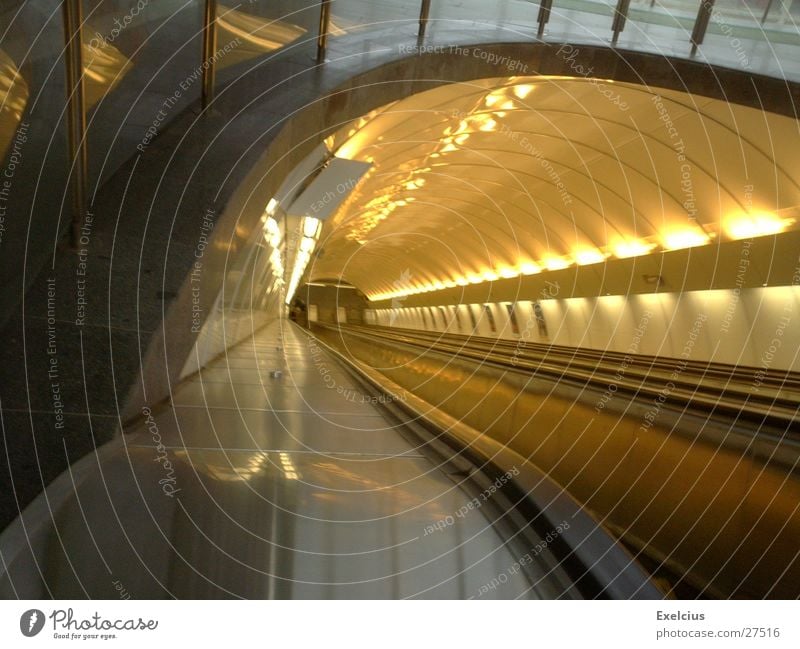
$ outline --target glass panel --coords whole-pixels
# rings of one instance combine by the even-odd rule
[[[23,294],[23,277],[30,281],[49,260],[53,252],[58,233],[69,228],[71,204],[67,176],[68,162],[64,108],[66,94],[62,53],[64,44],[61,3],[34,3],[21,0],[4,0],[0,5],[0,275],[0,322],[5,322]]]
[[[794,1],[790,7],[778,0],[774,0],[763,25],[761,21],[767,8],[767,3],[741,0],[716,0],[706,35],[701,48],[702,57],[713,63],[773,76],[796,78],[800,75],[800,34],[796,22],[800,16],[800,2]]]
[[[554,0],[549,23],[544,34],[545,40],[560,40],[592,44],[608,44],[611,38],[614,13],[617,4],[616,0]]]
[[[433,0],[431,9],[429,33],[447,41],[456,42],[456,38],[459,33],[467,33],[472,37],[479,33],[481,40],[526,40],[536,35],[539,6],[537,1],[524,0]]]
[[[203,0],[84,0],[83,54],[86,90],[91,197],[97,183],[106,179],[137,150],[150,146],[159,132],[186,107],[199,98],[202,84],[201,68]]]
[[[333,38],[369,32],[371,39],[376,36],[386,45],[391,45],[412,33],[416,33],[418,29],[421,4],[421,0],[402,0],[398,1],[382,0],[333,0],[331,7],[331,15],[330,36]]]
[[[230,51],[219,64],[218,74],[241,63],[249,64],[236,71],[236,75],[255,62],[282,50],[294,50],[305,47],[310,52],[315,52],[320,12],[320,0],[255,0],[245,3],[226,0],[218,5],[218,48],[228,47]]]
[[[674,2],[670,5],[668,0],[632,0],[629,7],[628,18],[624,29],[618,37],[618,47],[648,51],[655,51],[666,55],[687,57],[691,48],[690,39],[698,9],[698,2]]]

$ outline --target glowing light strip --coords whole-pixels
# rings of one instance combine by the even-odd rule
[[[303,235],[298,245],[295,255],[295,262],[293,270],[286,294],[285,303],[288,306],[292,300],[306,269],[321,232],[321,220],[307,216],[303,218],[301,230]]]

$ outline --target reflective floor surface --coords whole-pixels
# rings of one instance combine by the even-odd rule
[[[174,389],[173,405],[151,413],[137,429],[76,465],[56,482],[47,502],[26,512],[24,529],[19,521],[0,538],[6,570],[0,580],[0,595],[5,597],[116,598],[121,592],[136,598],[405,598],[548,597],[546,582],[534,587],[521,572],[508,572],[517,558],[479,509],[461,518],[454,514],[473,497],[458,485],[459,478],[436,466],[394,427],[335,360],[317,348],[313,352],[304,333],[293,325],[274,323]],[[30,551],[14,558],[7,549],[27,536],[45,560],[33,560]],[[497,589],[484,587],[502,574],[507,575]]]

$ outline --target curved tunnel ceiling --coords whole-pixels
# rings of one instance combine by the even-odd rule
[[[372,163],[372,167],[323,227],[319,250],[309,267],[308,281],[336,277],[359,288],[375,300],[584,264],[772,233],[795,228],[800,204],[798,121],[696,95],[604,80],[539,76],[486,79],[436,88],[384,106],[327,138],[327,145],[338,157]]]

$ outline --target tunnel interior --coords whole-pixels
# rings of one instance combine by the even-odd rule
[[[793,66],[761,61],[760,73],[712,64],[731,52],[720,23],[712,23],[701,61],[696,34],[673,56],[638,46],[673,30],[639,7],[625,32],[615,18],[612,45],[589,34],[575,40],[557,6],[548,38],[520,5],[488,31],[476,3],[436,3],[429,16],[401,3],[392,9],[341,0],[331,3],[148,3],[113,35],[120,3],[79,2],[87,16],[62,50],[52,45],[77,15],[50,20],[29,3],[19,10],[27,30],[0,42],[0,152],[7,160],[0,182],[2,368],[0,407],[5,463],[0,514],[1,597],[116,598],[119,583],[144,598],[541,598],[550,599],[797,598],[800,579],[797,407],[800,402],[800,148]],[[20,55],[34,26],[51,41]],[[70,59],[81,74],[51,74]],[[582,7],[585,16],[605,20],[607,11]],[[767,31],[793,44],[776,21]]]

